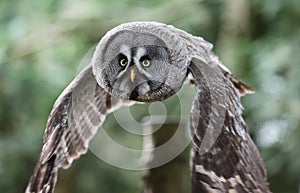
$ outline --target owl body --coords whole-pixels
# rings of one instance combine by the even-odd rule
[[[134,22],[120,25],[108,32],[100,41],[95,51],[90,65],[77,76],[63,92],[57,100],[49,116],[45,132],[42,151],[25,193],[53,193],[56,182],[58,168],[68,168],[74,160],[87,151],[89,142],[104,121],[106,115],[123,105],[132,104],[136,101],[143,102],[161,101],[175,94],[186,80],[195,85],[198,90],[191,109],[190,129],[193,143],[192,172],[192,192],[269,192],[266,180],[266,175],[263,164],[255,145],[248,134],[247,126],[242,117],[242,106],[240,102],[240,97],[248,93],[253,93],[252,89],[234,77],[212,52],[212,45],[200,37],[196,37],[172,26],[154,22]]]

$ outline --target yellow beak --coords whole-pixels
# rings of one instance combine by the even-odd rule
[[[130,72],[130,76],[131,82],[133,82],[135,78],[135,70],[131,69]]]

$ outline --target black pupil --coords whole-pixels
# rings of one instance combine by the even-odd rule
[[[119,58],[119,63],[124,65],[127,61],[128,61],[126,56],[121,54]]]

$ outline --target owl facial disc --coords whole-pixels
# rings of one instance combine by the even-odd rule
[[[179,90],[186,76],[187,68],[186,60],[182,59],[183,57],[174,52],[174,47],[170,45],[166,41],[154,34],[137,28],[133,30],[125,30],[123,25],[122,31],[116,30],[115,33],[109,34],[109,38],[103,38],[100,42],[95,53],[93,63],[93,70],[97,81],[102,88],[103,88],[113,96],[118,98],[138,101],[143,102],[159,101],[167,98]]]
[[[167,63],[167,60],[160,60],[157,58],[159,55],[164,53],[164,48],[160,48],[153,45],[149,46],[146,45],[137,47],[133,47],[131,48],[126,45],[122,45],[120,48],[120,55],[117,60],[122,67],[117,75],[115,80],[110,83],[113,93],[117,93],[118,97],[132,100],[141,101],[146,102],[144,101],[162,100],[168,96],[172,95],[175,91],[171,87],[166,85],[164,78],[158,78],[158,74],[157,70],[159,69],[164,70],[164,62]],[[160,49],[160,53],[155,52]]]

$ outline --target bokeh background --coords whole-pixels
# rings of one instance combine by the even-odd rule
[[[108,30],[119,24],[130,21],[147,20],[163,22],[185,30],[194,35],[201,36],[214,44],[214,50],[223,62],[236,76],[253,87],[257,93],[243,97],[244,116],[254,140],[258,146],[265,162],[271,189],[275,193],[295,193],[299,191],[300,175],[300,0],[294,0],[155,0],[151,1],[143,0],[89,0],[83,1],[67,0],[63,1],[53,0],[40,1],[36,0],[0,0],[0,193],[23,192],[28,181],[41,148],[44,129],[48,115],[56,98],[77,73],[80,64],[85,55],[101,38]],[[98,192],[131,193],[140,191],[142,171],[133,171],[117,168],[103,162],[89,151],[67,171],[61,171],[56,192]],[[111,126],[112,135],[120,136],[132,147],[141,145],[140,140],[130,140],[114,128],[114,120],[109,118],[107,124]],[[148,109],[140,108],[137,115],[148,115]]]

